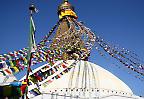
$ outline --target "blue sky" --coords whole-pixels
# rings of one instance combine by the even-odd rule
[[[121,46],[129,49],[133,51],[139,55],[143,60],[144,58],[144,5],[144,0],[68,0],[75,6],[75,10],[79,18],[78,19],[79,21],[83,21],[86,26],[88,27],[98,35],[102,36],[104,39],[115,44],[119,44]],[[0,5],[0,35],[1,33],[0,40],[0,54],[6,53],[10,51],[18,50],[22,48],[27,47],[28,43],[29,27],[29,16],[28,7],[31,2],[33,2],[37,7],[39,11],[39,13],[35,14],[34,17],[37,32],[36,33],[36,41],[39,42],[54,25],[58,20],[57,11],[57,7],[59,3],[63,0],[1,0]],[[104,67],[116,75],[126,83],[132,89],[135,94],[144,96],[144,82],[142,82],[130,75],[126,72],[121,69],[117,68],[111,68],[110,64],[112,63],[110,62],[109,61],[107,65],[107,60],[103,60],[100,56],[96,55],[95,57],[94,54],[90,60]],[[95,54],[97,54],[96,51]]]

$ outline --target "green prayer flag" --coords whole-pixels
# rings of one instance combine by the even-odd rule
[[[34,23],[32,16],[30,18],[30,29],[29,42],[29,48],[28,59],[29,61],[31,53],[35,52],[37,48],[36,48],[35,35],[35,29],[36,31]]]

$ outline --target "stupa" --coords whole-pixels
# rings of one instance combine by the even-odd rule
[[[33,4],[30,8],[31,13],[30,20],[30,44],[29,48],[24,48],[18,51],[11,52],[0,56],[1,66],[1,70],[11,74],[13,78],[11,80],[10,78],[5,81],[5,76],[3,76],[3,83],[9,82],[11,86],[0,86],[2,90],[3,89],[7,90],[11,88],[15,88],[15,90],[20,89],[16,93],[0,94],[4,98],[6,97],[11,98],[11,94],[14,98],[18,92],[19,93],[19,97],[23,98],[36,99],[94,99],[144,99],[144,98],[135,95],[132,91],[124,82],[107,70],[96,64],[89,62],[89,59],[91,52],[92,47],[97,43],[96,51],[97,49],[99,53],[99,47],[101,48],[112,57],[116,59],[125,66],[139,75],[141,75],[137,77],[143,78],[144,74],[143,70],[144,66],[132,60],[138,60],[130,55],[132,55],[130,51],[124,49],[120,49],[114,46],[112,46],[106,42],[101,38],[94,33],[81,22],[76,21],[78,17],[74,11],[74,7],[70,4],[68,0],[63,0],[63,2],[59,5],[57,13],[58,13],[59,19],[57,23],[52,29],[41,41],[41,42],[36,45],[34,39],[35,28],[33,19],[32,15],[36,10]],[[27,67],[27,75],[22,78],[19,82],[13,83],[17,79],[13,75],[25,69]],[[35,65],[42,62],[45,64],[33,70],[32,71],[31,66]],[[55,32],[56,33],[54,37],[49,40],[51,35]],[[3,64],[6,64],[5,68]]]
[[[97,65],[88,61],[88,58],[90,53],[91,47],[96,39],[96,38],[92,32],[87,28],[82,25],[82,23],[76,21],[77,17],[76,13],[74,11],[74,7],[67,1],[69,0],[64,0],[62,4],[58,7],[58,13],[60,20],[59,26],[58,27],[56,31],[56,34],[50,46],[50,49],[55,50],[64,50],[61,52],[62,56],[61,55],[62,60],[55,61],[51,67],[46,67],[50,65],[46,64],[41,67],[40,68],[35,70],[35,73],[42,73],[48,72],[48,76],[40,76],[43,78],[41,79],[46,78],[45,80],[41,80],[38,82],[38,86],[39,86],[38,91],[39,94],[36,98],[35,95],[29,94],[30,97],[36,99],[40,98],[47,99],[47,98],[52,99],[85,99],[131,99],[135,98],[137,99],[141,99],[141,98],[133,94],[132,90],[121,80],[110,72],[100,66]],[[38,87],[37,86],[37,85],[33,84],[32,84],[30,88],[30,90]]]

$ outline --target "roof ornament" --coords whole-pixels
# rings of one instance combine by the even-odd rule
[[[31,4],[29,8],[30,12],[30,14],[37,13],[38,13],[38,11],[34,4]]]
[[[66,16],[70,16],[77,19],[77,16],[75,12],[74,11],[74,7],[67,1],[69,0],[63,0],[63,1],[58,7],[58,14],[60,19],[61,19]]]
[[[63,2],[68,2],[68,0],[63,0]]]

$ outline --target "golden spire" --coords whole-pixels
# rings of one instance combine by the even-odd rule
[[[63,0],[63,2],[68,2],[68,0]]]
[[[58,7],[58,14],[60,19],[61,19],[66,16],[70,16],[74,18],[77,18],[77,16],[75,12],[74,11],[74,7],[67,1],[69,0],[63,0],[62,5],[61,3]]]

